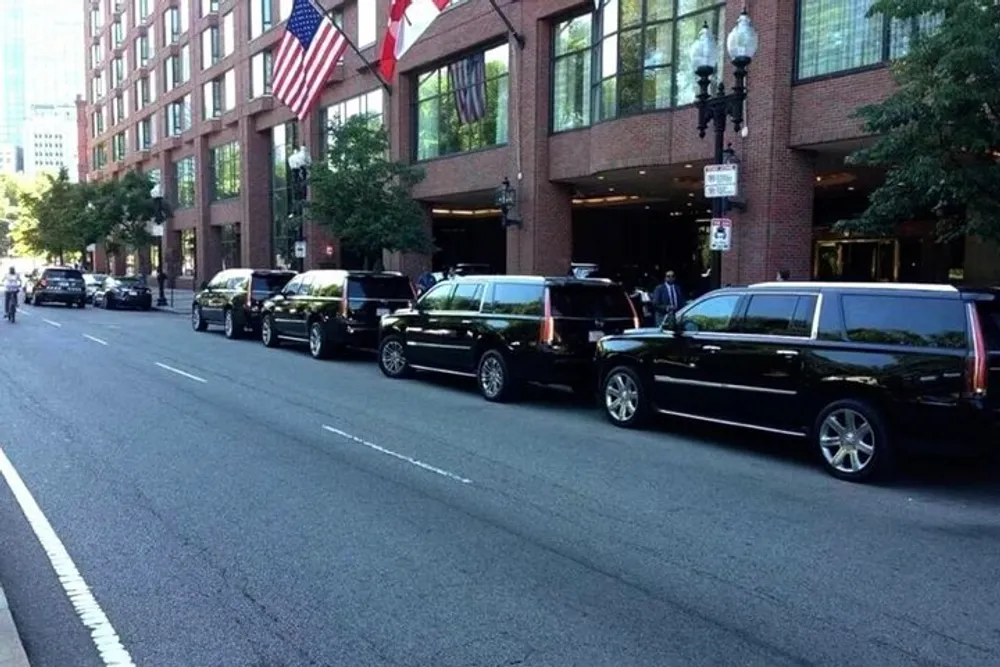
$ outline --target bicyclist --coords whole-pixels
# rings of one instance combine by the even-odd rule
[[[20,277],[16,272],[15,267],[11,266],[8,273],[5,277],[5,290],[4,313],[5,315],[9,313],[11,307],[17,307],[17,295],[22,287],[22,283]]]

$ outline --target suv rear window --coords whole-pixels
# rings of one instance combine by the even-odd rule
[[[956,299],[879,295],[845,294],[842,298],[845,327],[848,340],[855,342],[937,348],[962,349],[967,347],[966,320],[964,303]]]
[[[550,287],[551,311],[553,316],[558,317],[597,319],[631,319],[633,315],[632,307],[627,296],[620,286],[604,285],[558,285]]]
[[[80,271],[71,269],[47,269],[42,276],[47,279],[78,280],[83,280],[83,276]]]
[[[278,293],[292,278],[294,274],[254,274],[252,277],[252,285],[251,290],[256,297],[259,293],[268,296]]]
[[[409,279],[403,276],[368,276],[368,277],[348,279],[348,298],[352,300],[362,299],[385,300],[413,300],[413,292],[410,285]]]

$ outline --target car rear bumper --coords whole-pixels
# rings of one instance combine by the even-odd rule
[[[904,433],[908,448],[921,453],[934,454],[961,454],[986,450],[1000,450],[1000,409],[990,407],[980,402],[971,402],[951,409],[933,418],[927,415],[919,417],[912,415],[907,419],[902,415],[897,415],[895,427]]]
[[[32,293],[32,298],[36,300],[42,300],[48,302],[77,303],[86,300],[86,294],[81,291],[59,291],[37,290]]]

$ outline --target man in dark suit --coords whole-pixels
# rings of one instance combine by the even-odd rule
[[[657,326],[660,326],[668,313],[674,313],[685,305],[685,298],[680,286],[676,284],[676,279],[674,270],[668,270],[665,274],[664,282],[658,285],[653,292],[652,300]]]

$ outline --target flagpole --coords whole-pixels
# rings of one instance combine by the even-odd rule
[[[500,17],[508,30],[514,37],[521,49],[523,49],[525,45],[524,37],[517,32],[509,19],[499,7],[496,0],[489,0],[490,4],[494,10]]]
[[[360,59],[366,68],[374,74],[388,95],[392,96],[392,89],[390,85],[381,75],[377,68],[373,67],[372,65],[365,57],[359,49],[347,35],[345,30],[337,24],[331,11],[321,6],[317,3],[313,3],[322,11],[325,16],[337,29],[346,43]]]

